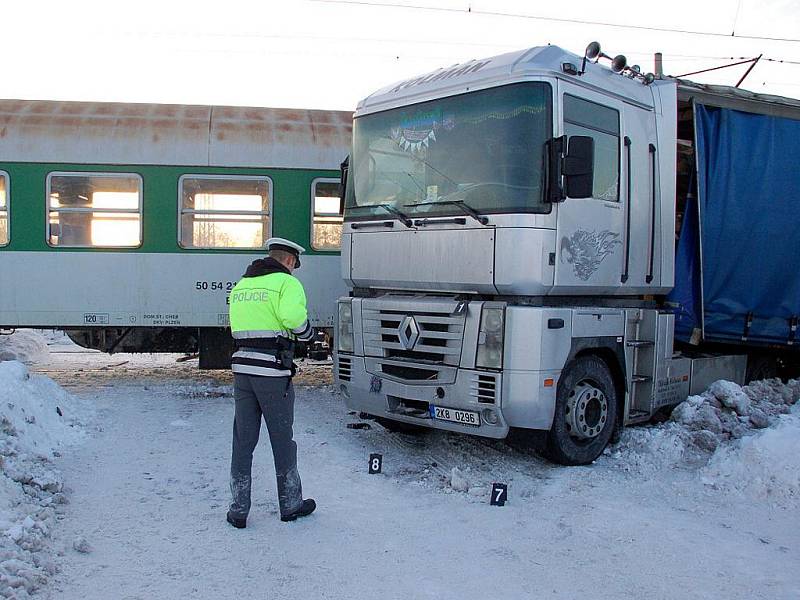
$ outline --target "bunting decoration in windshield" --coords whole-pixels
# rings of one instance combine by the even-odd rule
[[[427,149],[431,143],[436,141],[436,131],[441,129],[448,130],[453,129],[455,123],[452,115],[443,115],[440,108],[423,112],[421,111],[411,116],[403,116],[399,126],[391,128],[390,135],[391,139],[395,141],[400,148],[413,154],[419,154],[423,148]]]

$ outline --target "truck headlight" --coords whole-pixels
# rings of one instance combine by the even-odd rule
[[[482,310],[476,362],[477,367],[498,369],[502,368],[504,329],[504,307],[488,307],[484,306]]]
[[[352,305],[350,301],[340,301],[338,304],[338,325],[337,330],[338,346],[338,350],[342,352],[353,352],[354,348],[353,318],[352,313]]]

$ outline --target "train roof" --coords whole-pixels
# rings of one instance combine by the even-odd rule
[[[337,169],[349,151],[351,142],[352,112],[346,111],[217,106],[16,100],[0,100],[0,162],[30,162],[108,164],[132,165],[145,164],[199,166]]]

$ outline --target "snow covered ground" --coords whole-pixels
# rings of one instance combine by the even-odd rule
[[[19,433],[0,437],[18,448],[13,460],[30,459],[22,471],[34,473],[40,464],[56,486],[22,484],[13,479],[5,453],[0,491],[0,582],[8,585],[14,569],[25,572],[41,597],[85,600],[115,598],[539,598],[800,598],[800,425],[800,386],[765,381],[743,388],[723,383],[684,404],[666,424],[626,429],[622,440],[590,467],[562,468],[498,442],[435,432],[420,436],[393,434],[348,412],[326,381],[326,370],[309,366],[303,380],[317,385],[298,386],[295,429],[305,493],[317,499],[320,509],[309,518],[286,524],[278,520],[271,457],[265,431],[254,462],[254,504],[246,530],[234,530],[224,522],[233,405],[229,374],[196,372],[196,361],[176,362],[178,355],[141,356],[88,353],[50,339],[50,352],[30,368],[53,377],[67,392],[42,376],[25,380],[20,362],[0,362],[0,411]],[[59,405],[65,421],[41,422],[42,432],[25,437],[23,414],[4,409],[11,394],[51,418]],[[510,502],[501,508],[488,505],[491,482],[507,482]],[[366,461],[373,451],[384,454],[383,474],[368,475]],[[40,545],[32,552],[13,539],[19,531]],[[370,429],[349,429],[346,424],[366,422]],[[24,599],[24,585],[14,589]]]

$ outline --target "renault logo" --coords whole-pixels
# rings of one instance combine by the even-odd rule
[[[399,340],[402,347],[407,350],[413,349],[420,336],[420,329],[414,317],[410,315],[403,319],[398,329]]]

